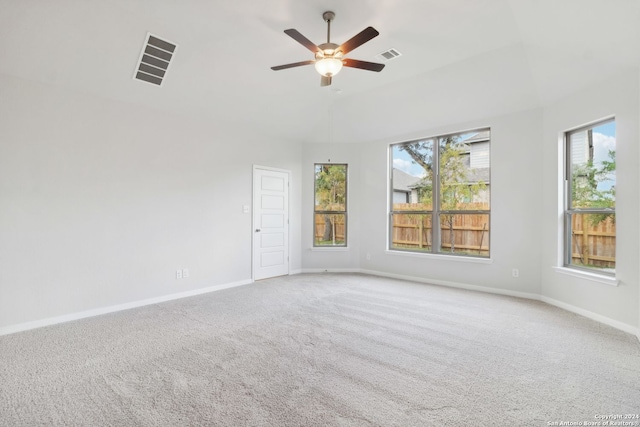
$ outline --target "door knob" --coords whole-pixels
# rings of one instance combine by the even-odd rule
[[[260,232],[261,230],[260,229],[256,229],[255,232]]]

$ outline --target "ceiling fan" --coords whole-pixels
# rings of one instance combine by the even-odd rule
[[[327,42],[319,45],[313,43],[295,29],[288,29],[283,31],[288,35],[315,54],[315,59],[271,67],[274,71],[306,65],[315,64],[315,68],[321,76],[321,86],[327,86],[331,85],[332,79],[342,68],[343,66],[378,72],[379,72],[386,66],[383,64],[370,62],[346,58],[343,56],[379,35],[379,32],[372,27],[368,27],[341,45],[330,42],[330,30],[331,22],[335,17],[335,12],[327,11],[322,15],[325,22],[327,22]]]

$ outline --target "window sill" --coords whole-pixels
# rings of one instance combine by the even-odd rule
[[[582,271],[577,270],[565,267],[552,267],[558,273],[591,281],[611,286],[619,286],[620,281],[614,277],[607,276],[599,274]]]
[[[343,246],[336,246],[334,247],[309,247],[310,251],[325,252],[330,252],[349,251],[349,247]]]
[[[408,252],[402,251],[386,250],[385,252],[386,254],[427,259],[431,259],[443,261],[451,261],[468,263],[487,264],[492,264],[493,260],[489,258],[479,258],[464,256],[455,256],[442,254],[422,253]]]

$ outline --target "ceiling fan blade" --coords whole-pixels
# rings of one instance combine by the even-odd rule
[[[376,72],[380,72],[385,66],[385,64],[376,63],[358,60],[346,58],[342,60],[344,66],[349,67],[367,70]]]
[[[346,54],[379,35],[379,32],[372,27],[368,27],[341,45],[338,49],[339,50]]]
[[[295,29],[288,29],[284,31],[285,33],[301,44],[314,53],[320,52],[320,49],[312,42]]]
[[[332,77],[321,76],[321,87],[323,87],[331,85],[332,81]]]
[[[308,65],[315,63],[315,61],[313,60],[307,60],[309,61],[304,61],[293,63],[277,66],[271,67],[271,69],[275,71],[290,68],[301,66]]]

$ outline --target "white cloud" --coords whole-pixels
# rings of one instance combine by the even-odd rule
[[[393,158],[393,167],[402,171],[412,176],[420,178],[423,178],[427,175],[423,168],[414,162],[410,160],[398,158]]]
[[[615,150],[616,146],[616,141],[615,137],[606,135],[599,133],[595,132],[593,133],[594,153],[594,163],[599,163],[603,160],[609,160],[608,154],[609,150]]]
[[[412,162],[408,160],[398,158],[394,158],[393,161],[393,167],[402,171],[406,173],[411,174],[412,172]]]

